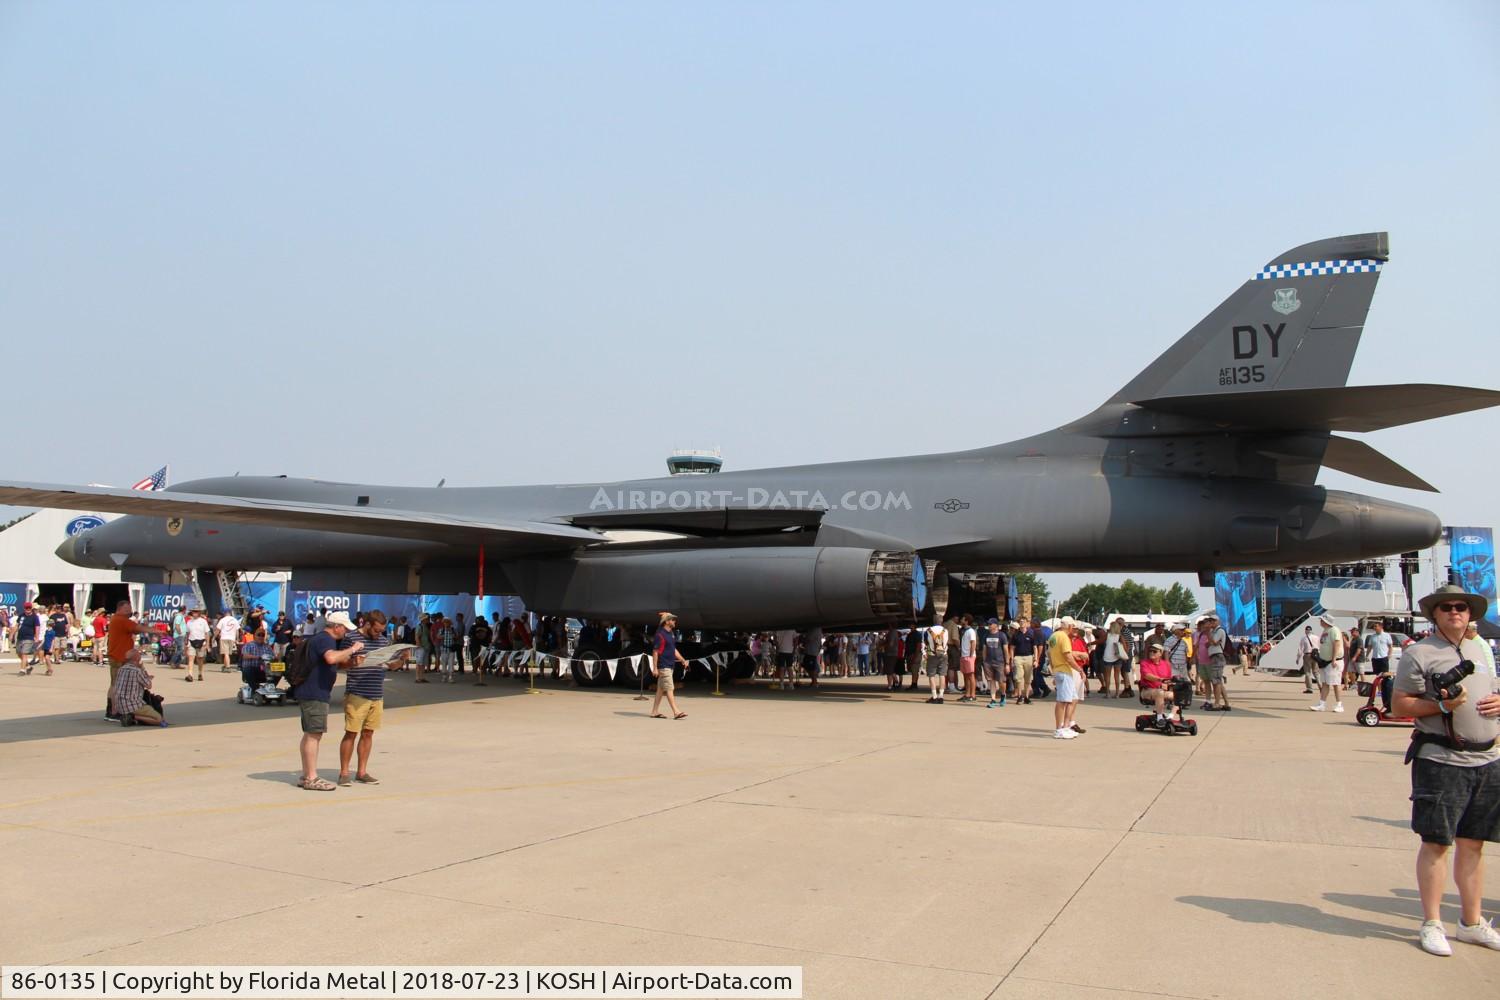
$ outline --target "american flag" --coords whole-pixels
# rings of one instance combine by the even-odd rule
[[[157,491],[166,489],[168,474],[168,466],[164,466],[148,477],[134,484],[131,489],[141,491]]]

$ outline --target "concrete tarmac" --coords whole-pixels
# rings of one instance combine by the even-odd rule
[[[1447,960],[1420,952],[1403,728],[1362,729],[1346,714],[1311,714],[1299,680],[1231,676],[1232,714],[1195,712],[1201,735],[1171,738],[1134,732],[1135,701],[1088,699],[1078,712],[1087,734],[1071,742],[1052,739],[1052,706],[926,705],[918,692],[888,695],[880,678],[828,682],[822,691],[771,692],[761,683],[714,698],[701,685],[678,689],[686,720],[652,719],[633,693],[544,682],[535,696],[513,681],[414,686],[412,673],[392,674],[370,770],[382,783],[319,793],[296,789],[297,708],[235,705],[236,676],[210,666],[204,684],[184,684],[181,672],[153,666],[172,727],[124,729],[101,720],[107,671],[81,663],[20,677],[10,656],[0,664],[0,828],[7,905],[0,907],[0,961],[6,964],[442,964],[799,965],[807,998],[1190,998],[1494,996],[1500,987],[1500,953],[1455,942]],[[336,776],[337,732],[324,737],[321,774]],[[1500,873],[1492,870],[1485,914],[1500,912]],[[1444,915],[1452,934],[1457,900],[1451,889]]]

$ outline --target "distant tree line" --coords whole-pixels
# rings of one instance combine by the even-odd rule
[[[1153,587],[1127,578],[1118,587],[1100,583],[1091,583],[1080,588],[1059,605],[1059,613],[1087,620],[1097,620],[1108,613],[1186,615],[1198,610],[1198,600],[1191,590],[1180,583],[1174,583],[1168,588]]]

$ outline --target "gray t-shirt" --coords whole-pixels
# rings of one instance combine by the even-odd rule
[[[1458,664],[1460,649],[1464,658],[1473,661],[1478,669],[1462,682],[1468,699],[1451,713],[1454,733],[1469,742],[1488,742],[1500,738],[1500,719],[1481,717],[1476,708],[1478,701],[1498,690],[1496,678],[1485,673],[1482,651],[1478,647],[1478,640],[1465,639],[1458,650],[1441,636],[1432,636],[1404,649],[1395,680],[1396,689],[1408,694],[1425,695],[1428,689],[1426,678],[1428,674],[1445,672]],[[1485,752],[1459,751],[1427,743],[1421,748],[1419,756],[1440,763],[1467,767],[1480,766],[1500,759],[1500,743]],[[1446,730],[1440,714],[1416,719],[1415,726],[1419,731],[1446,736]]]

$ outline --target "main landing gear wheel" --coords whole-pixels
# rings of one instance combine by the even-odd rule
[[[608,671],[603,661],[606,657],[602,656],[598,649],[591,646],[584,646],[575,651],[572,658],[571,672],[576,683],[581,687],[598,687],[606,685],[611,681]]]

